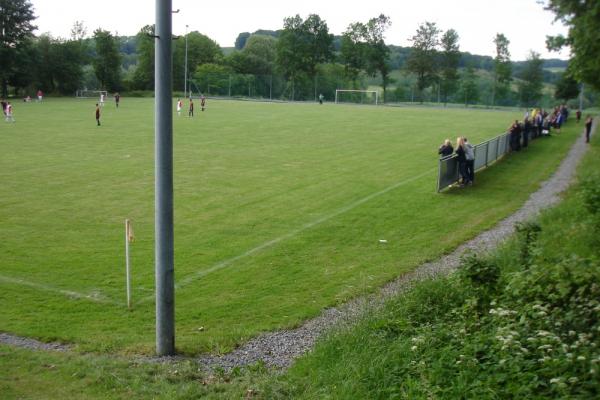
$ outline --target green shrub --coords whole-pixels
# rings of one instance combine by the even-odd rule
[[[515,224],[515,229],[517,233],[517,237],[521,264],[527,267],[532,263],[532,259],[535,252],[535,245],[541,230],[540,224],[536,221],[527,221]]]
[[[471,254],[463,258],[459,274],[460,279],[473,289],[473,296],[470,301],[480,313],[484,312],[489,308],[488,306],[491,300],[497,292],[500,275],[500,269],[496,262],[490,258],[486,258],[480,257],[474,254]]]
[[[580,187],[580,196],[582,197],[584,205],[589,212],[595,215],[600,214],[600,175],[594,174],[582,180]]]

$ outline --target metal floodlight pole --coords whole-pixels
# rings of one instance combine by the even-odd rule
[[[159,356],[175,354],[174,313],[174,251],[173,206],[173,160],[172,141],[173,121],[171,102],[172,98],[172,0],[156,0],[155,76],[155,268],[156,290],[156,351]]]
[[[187,97],[187,92],[188,64],[188,25],[186,25],[185,44],[185,63],[184,72],[184,97]]]

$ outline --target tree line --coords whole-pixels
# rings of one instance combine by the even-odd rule
[[[245,32],[238,36],[235,49],[226,52],[213,40],[197,31],[173,38],[174,89],[182,90],[184,86],[184,66],[187,52],[188,78],[203,91],[225,93],[226,86],[232,94],[232,86],[247,87],[248,96],[272,97],[275,90],[277,98],[297,100],[316,99],[320,92],[331,98],[337,88],[351,89],[381,88],[384,101],[432,101],[471,104],[479,102],[491,105],[534,105],[542,99],[544,82],[555,82],[558,90],[555,96],[563,101],[576,97],[579,91],[578,83],[590,75],[578,74],[570,67],[565,74],[557,75],[545,69],[539,53],[532,51],[526,62],[515,63],[510,60],[509,39],[500,32],[492,39],[496,49],[495,57],[476,56],[460,51],[458,32],[454,29],[442,30],[433,22],[422,22],[410,39],[411,47],[405,48],[385,44],[385,33],[392,23],[389,17],[383,14],[365,21],[352,22],[339,37],[330,33],[326,21],[316,14],[310,14],[305,19],[298,15],[285,18],[281,29],[274,31],[261,30],[253,33]],[[56,38],[47,34],[33,35],[35,16],[29,0],[0,0],[0,19],[4,27],[0,31],[0,76],[3,96],[7,95],[10,87],[16,94],[37,89],[67,95],[83,88],[117,91],[151,91],[154,84],[154,25],[143,26],[135,37],[119,37],[98,27],[90,36],[82,22],[75,22],[69,38]],[[568,39],[552,38],[551,45],[555,47],[576,42]],[[558,10],[560,4],[564,2],[551,1],[547,7]],[[570,66],[582,63],[570,62]]]

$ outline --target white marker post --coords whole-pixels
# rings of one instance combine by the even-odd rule
[[[125,219],[125,239],[126,273],[126,279],[127,301],[127,306],[130,310],[132,308],[131,303],[131,283],[130,260],[130,256],[129,245],[133,240],[133,232],[131,227],[131,223],[129,219]]]

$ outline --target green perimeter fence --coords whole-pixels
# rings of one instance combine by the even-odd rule
[[[302,76],[291,79],[287,79],[283,76],[275,74],[271,75],[261,75],[211,72],[211,73],[196,74],[188,83],[193,96],[201,93],[207,96],[220,97],[245,98],[262,100],[305,101],[318,101],[319,95],[323,95],[325,101],[333,102],[336,97],[336,89],[352,89],[356,86],[361,86],[355,89],[368,89],[364,83],[357,84],[348,81],[338,74],[332,74],[328,75],[318,74],[313,78]],[[375,96],[362,93],[355,93],[349,92],[343,94],[343,102],[375,104]]]

